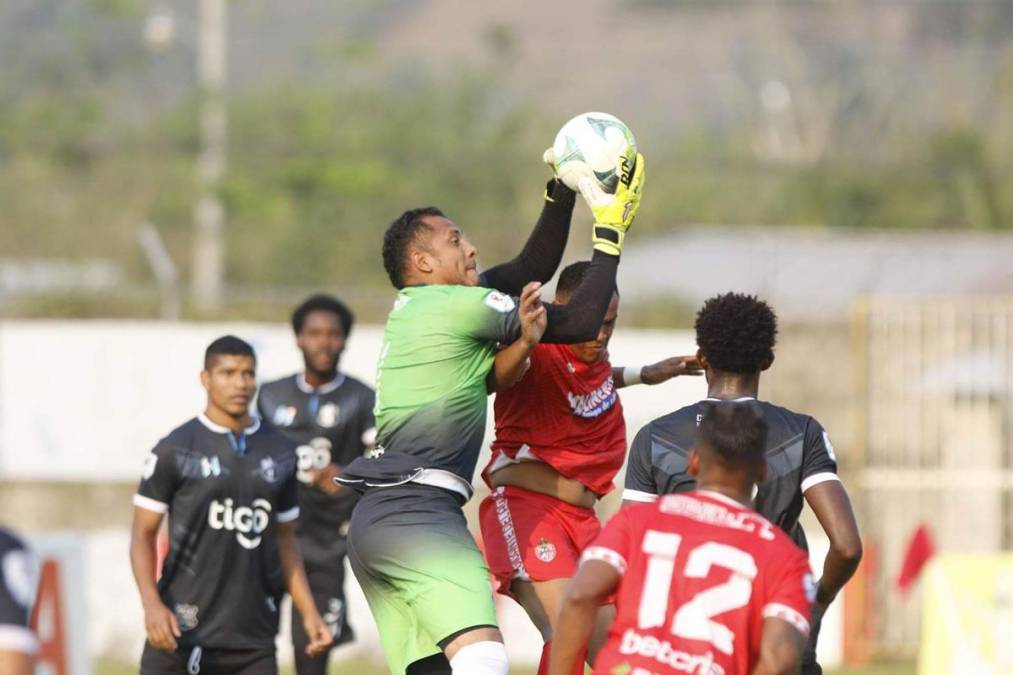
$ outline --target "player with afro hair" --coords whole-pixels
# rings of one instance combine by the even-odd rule
[[[774,359],[774,349],[777,333],[777,318],[768,304],[754,296],[731,292],[708,299],[697,314],[695,325],[698,348],[714,370],[743,375],[757,373],[770,367]]]
[[[772,307],[755,296],[730,292],[708,298],[699,311],[695,323],[698,363],[703,367],[707,383],[707,398],[651,421],[636,434],[629,452],[623,497],[624,503],[655,501],[661,495],[691,490],[697,484],[688,469],[688,457],[710,403],[724,401],[759,408],[768,427],[767,446],[768,476],[755,487],[754,504],[757,511],[793,538],[798,545],[806,550],[805,534],[798,522],[804,505],[810,506],[830,542],[820,579],[816,582],[810,638],[801,660],[801,675],[819,675],[823,672],[816,660],[815,651],[822,615],[857,569],[862,555],[862,541],[848,494],[837,473],[837,457],[826,430],[814,417],[758,399],[762,372],[773,364],[778,321]]]

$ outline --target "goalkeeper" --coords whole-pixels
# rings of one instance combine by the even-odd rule
[[[377,372],[377,450],[350,463],[338,480],[365,493],[354,510],[348,535],[348,558],[377,622],[390,671],[398,675],[506,675],[508,666],[496,618],[488,570],[460,509],[473,493],[471,482],[483,439],[488,392],[514,384],[523,374],[528,356],[538,342],[574,343],[595,339],[613,292],[619,258],[626,232],[638,210],[644,175],[643,156],[622,163],[623,175],[615,195],[605,195],[589,174],[577,182],[595,217],[592,263],[568,305],[543,305],[538,295],[539,286],[554,275],[567,240],[575,193],[555,179],[549,184],[541,217],[518,258],[478,274],[475,248],[456,225],[433,207],[409,210],[392,223],[383,237],[384,268],[399,293],[387,321]]]

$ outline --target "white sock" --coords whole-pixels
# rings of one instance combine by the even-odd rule
[[[454,657],[450,661],[453,675],[508,675],[508,661],[504,644],[496,641],[483,641],[467,645],[458,650]]]

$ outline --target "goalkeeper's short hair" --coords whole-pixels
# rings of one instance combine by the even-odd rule
[[[382,249],[382,256],[385,269],[394,287],[399,290],[404,287],[404,275],[408,250],[423,229],[428,230],[429,226],[423,219],[427,216],[445,217],[443,212],[438,208],[430,206],[408,210],[403,213],[389,225],[384,235]]]

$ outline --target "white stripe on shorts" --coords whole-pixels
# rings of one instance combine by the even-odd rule
[[[202,648],[199,646],[195,646],[191,651],[187,664],[187,671],[188,675],[198,675],[200,671],[200,664],[202,653]]]
[[[530,580],[523,561],[507,500],[504,493],[506,489],[502,486],[495,489],[493,494],[497,515],[506,545],[509,559],[514,569],[514,579]]]

